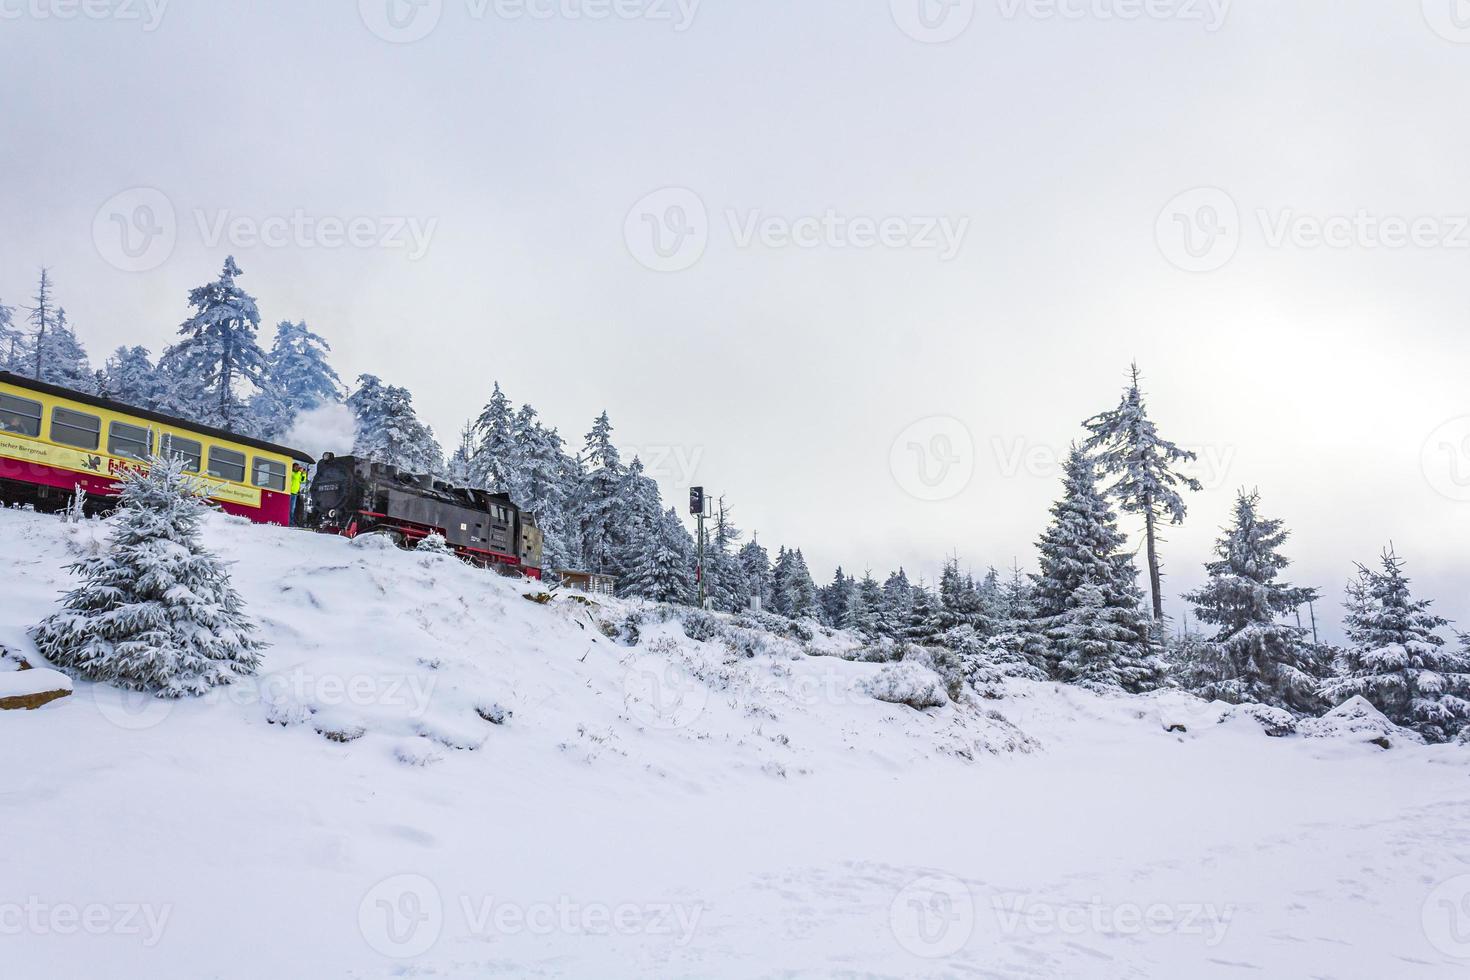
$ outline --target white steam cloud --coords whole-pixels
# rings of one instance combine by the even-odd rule
[[[339,455],[351,454],[357,436],[357,429],[353,413],[344,404],[325,404],[298,414],[289,430],[281,437],[280,442],[287,447],[301,450],[318,459],[327,451]]]

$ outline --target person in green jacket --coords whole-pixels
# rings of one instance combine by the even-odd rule
[[[308,475],[306,468],[298,462],[293,464],[288,485],[288,489],[291,496],[290,526],[298,526],[302,508],[301,500],[303,496],[304,486]]]

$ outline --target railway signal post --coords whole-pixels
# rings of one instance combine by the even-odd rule
[[[697,560],[696,575],[698,608],[703,609],[707,606],[707,592],[705,576],[705,544],[704,521],[707,512],[708,502],[703,487],[690,487],[690,513],[696,517],[697,523]]]

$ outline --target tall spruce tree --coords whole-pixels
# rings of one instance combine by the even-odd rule
[[[55,306],[51,293],[51,283],[48,268],[42,267],[33,306],[29,310],[28,321],[32,327],[32,336],[28,339],[26,344],[29,361],[29,374],[33,379],[42,380],[45,369],[45,355],[48,349],[48,338],[55,315]]]
[[[693,600],[694,593],[691,572],[693,561],[692,541],[674,509],[670,508],[659,515],[645,534],[640,534],[627,571],[620,581],[624,593],[660,602],[686,604]]]
[[[626,494],[626,471],[617,448],[612,443],[612,426],[605,410],[587,434],[580,460],[584,475],[580,487],[578,516],[583,544],[584,564],[588,570],[598,572],[612,571],[618,560],[618,547],[623,517],[622,507]]]
[[[205,511],[202,482],[183,471],[183,459],[153,459],[147,469],[124,472],[118,507],[108,545],[101,553],[81,559],[70,568],[83,582],[63,599],[62,609],[47,617],[32,631],[38,650],[53,663],[87,678],[171,698],[197,695],[258,671],[262,646],[229,579],[227,565],[201,545],[200,524]]]
[[[1162,680],[1164,666],[1154,646],[1149,618],[1140,606],[1142,595],[1136,583],[1137,574],[1111,506],[1098,490],[1095,464],[1083,449],[1073,446],[1066,465],[1062,498],[1050,509],[1054,520],[1038,541],[1039,571],[1033,578],[1037,629],[1046,639],[1049,668],[1055,675],[1101,687],[1113,678],[1126,690],[1136,692],[1156,687]]]
[[[1340,676],[1326,681],[1323,692],[1335,704],[1355,695],[1362,695],[1394,723],[1414,729],[1432,742],[1446,742],[1470,724],[1470,655],[1449,648],[1440,633],[1450,622],[1429,611],[1433,601],[1413,599],[1401,560],[1390,547],[1383,552],[1378,572],[1361,565],[1357,580],[1349,587],[1345,628],[1349,644],[1340,656]]]
[[[1237,497],[1232,521],[1215,546],[1216,559],[1206,564],[1208,583],[1183,597],[1194,606],[1199,621],[1216,626],[1216,634],[1198,649],[1197,658],[1188,670],[1200,695],[1232,703],[1255,702],[1303,713],[1315,713],[1321,706],[1318,692],[1325,666],[1303,628],[1280,620],[1319,595],[1315,589],[1290,586],[1278,577],[1291,562],[1279,552],[1289,535],[1281,520],[1264,518],[1259,512],[1259,493],[1241,491]]]
[[[517,504],[535,514],[543,536],[544,548],[544,565],[553,569],[568,569],[578,564],[580,557],[574,510],[576,486],[568,481],[575,464],[567,456],[559,433],[542,425],[534,408],[525,404],[516,415],[512,429],[513,458],[516,462],[515,478],[512,482]]]
[[[763,609],[774,612],[774,581],[772,567],[767,550],[759,544],[758,538],[753,536],[751,541],[742,547],[737,556],[745,589],[742,606],[748,606],[750,598],[759,598]]]
[[[140,346],[122,346],[117,349],[104,365],[99,384],[99,393],[106,397],[144,409],[153,410],[160,407],[163,395],[161,383],[147,348]]]
[[[421,474],[441,474],[444,469],[443,455],[431,428],[420,421],[413,407],[411,394],[404,388],[386,385],[376,376],[368,374],[358,377],[358,388],[346,401],[347,407],[353,412],[357,426],[357,437],[353,451],[355,455]]]
[[[160,360],[160,372],[168,381],[170,408],[202,423],[249,435],[259,435],[261,427],[252,407],[255,397],[269,388],[267,356],[256,340],[260,317],[255,300],[235,283],[242,273],[232,257],[228,257],[217,280],[189,292],[189,303],[195,312],[178,329],[183,339],[165,351]]]
[[[274,341],[266,359],[267,382],[255,408],[264,433],[274,437],[286,432],[300,413],[315,409],[323,405],[340,403],[343,398],[341,380],[329,362],[330,346],[324,338],[308,329],[305,322],[282,321],[277,326]]]
[[[470,464],[471,481],[474,486],[497,492],[511,492],[516,470],[514,430],[514,410],[497,381],[493,386],[492,394],[475,423],[477,440]]]
[[[32,348],[36,356],[36,363],[41,366],[36,377],[42,381],[90,394],[96,390],[96,378],[90,366],[85,349],[75,335],[63,308],[57,307],[51,317],[49,327],[33,338]]]
[[[1127,513],[1142,514],[1145,526],[1146,557],[1155,626],[1162,633],[1163,612],[1162,571],[1157,546],[1159,521],[1166,519],[1172,524],[1182,524],[1187,510],[1179,489],[1201,490],[1200,482],[1177,471],[1178,464],[1195,460],[1197,455],[1159,437],[1155,424],[1148,418],[1144,397],[1139,387],[1140,375],[1136,362],[1131,368],[1131,381],[1118,407],[1084,422],[1091,434],[1083,448],[1094,454],[1104,475],[1118,477],[1107,491]]]

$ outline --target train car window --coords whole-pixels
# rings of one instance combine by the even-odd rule
[[[115,456],[137,460],[146,460],[152,452],[152,433],[149,429],[114,421],[109,425],[108,454]]]
[[[253,482],[255,486],[278,491],[284,491],[286,486],[286,465],[282,462],[256,456],[254,460],[254,469]]]
[[[239,483],[244,483],[246,459],[245,454],[217,447],[210,447],[208,457],[208,475]]]
[[[51,434],[52,441],[60,444],[93,451],[98,450],[100,439],[101,421],[99,417],[56,406],[52,411]]]
[[[163,436],[161,442],[161,453],[166,457],[180,457],[184,462],[184,469],[189,472],[196,473],[200,471],[202,460],[202,446],[200,442],[194,440],[186,439],[170,433]]]
[[[6,394],[0,394],[0,432],[14,433],[30,437],[39,437],[43,412],[42,403]]]

